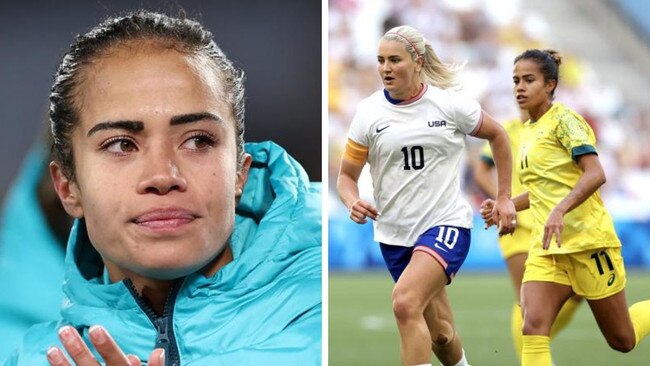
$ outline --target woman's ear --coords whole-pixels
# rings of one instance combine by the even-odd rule
[[[250,154],[244,154],[244,161],[241,167],[237,173],[237,179],[235,189],[235,197],[238,202],[241,197],[243,193],[243,189],[248,177],[249,170],[252,162],[252,158]]]
[[[77,218],[83,218],[83,209],[80,198],[80,191],[76,182],[69,179],[63,172],[62,168],[55,162],[50,162],[49,167],[50,175],[54,184],[54,188],[66,212],[71,216]]]
[[[546,93],[550,96],[555,89],[557,84],[557,80],[549,80],[546,82],[545,89]]]
[[[416,61],[416,72],[420,72],[422,70],[423,66],[423,57],[419,55]]]

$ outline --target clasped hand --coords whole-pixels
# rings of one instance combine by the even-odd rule
[[[496,225],[499,236],[513,233],[516,227],[517,222],[516,217],[516,211],[513,202],[507,198],[497,198],[497,200],[487,199],[481,204],[480,213],[485,223],[485,227],[486,229],[493,225]]]
[[[102,357],[106,366],[141,366],[141,361],[136,355],[125,355],[106,330],[100,326],[92,326],[89,330],[89,338],[95,348]],[[75,328],[71,326],[65,326],[59,329],[59,338],[76,366],[96,366],[101,364],[94,356]],[[72,365],[60,348],[56,347],[50,347],[47,352],[47,357],[48,361],[51,366],[70,366]],[[163,366],[165,358],[164,349],[155,349],[150,355],[147,365],[152,366]]]

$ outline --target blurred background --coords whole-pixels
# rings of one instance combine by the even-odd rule
[[[534,1],[508,0],[330,0],[328,13],[329,203],[329,344],[331,365],[394,365],[399,363],[399,340],[390,305],[392,282],[385,268],[377,243],[373,242],[371,224],[357,225],[351,221],[336,192],[336,177],[347,132],[359,101],[382,87],[376,68],[376,51],[379,38],[388,28],[403,24],[414,26],[424,34],[444,62],[468,62],[460,75],[463,91],[480,102],[484,110],[501,122],[519,116],[512,89],[513,58],[527,48],[554,48],[563,56],[556,99],[572,108],[585,117],[597,135],[597,148],[607,176],[607,182],[601,191],[605,204],[614,218],[616,229],[623,244],[623,253],[628,274],[628,303],[650,296],[650,144],[650,3],[642,0],[556,0]],[[510,339],[509,320],[513,294],[493,229],[485,231],[480,219],[476,215],[470,253],[459,275],[448,289],[470,364],[487,365],[515,365],[516,360]],[[630,354],[620,355],[608,348],[587,308],[583,306],[573,323],[553,343],[555,364],[606,365],[645,365],[650,356],[650,342],[646,341]],[[477,160],[483,141],[468,137],[463,189],[476,210],[485,197],[473,181],[471,167]],[[372,185],[366,168],[360,179],[361,196],[372,201]]]

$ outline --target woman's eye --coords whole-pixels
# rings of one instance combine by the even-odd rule
[[[198,135],[190,138],[183,143],[182,147],[187,149],[194,150],[204,150],[212,147],[215,145],[215,141],[212,137],[205,135]]]
[[[112,153],[119,154],[129,153],[137,150],[135,143],[129,139],[123,138],[119,138],[107,142],[102,146],[103,150],[107,151]]]

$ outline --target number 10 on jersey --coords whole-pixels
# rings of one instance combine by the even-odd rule
[[[424,150],[422,146],[414,146],[410,147],[406,146],[401,149],[404,159],[404,163],[403,170],[419,170],[424,168]]]

